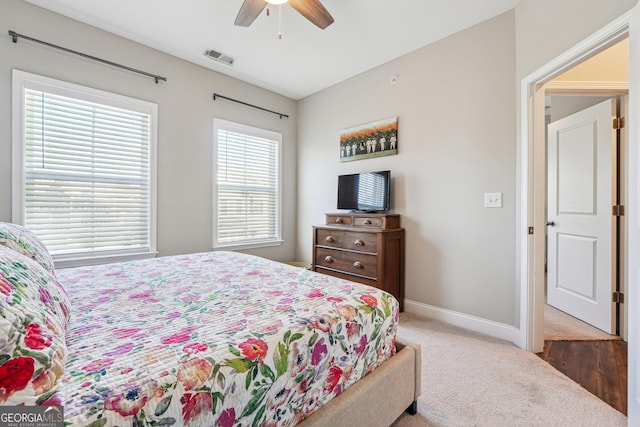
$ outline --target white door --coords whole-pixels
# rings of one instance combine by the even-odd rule
[[[615,100],[611,99],[548,125],[548,197],[547,228],[548,241],[547,280],[547,303],[608,333],[615,334],[615,325],[612,298],[615,271],[613,267],[614,250],[612,205],[613,178],[613,156],[615,137],[611,119],[615,116]]]

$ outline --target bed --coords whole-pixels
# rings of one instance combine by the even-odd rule
[[[390,295],[378,289],[252,256],[233,252],[210,252],[56,271],[44,245],[23,227],[0,222],[0,405],[63,405],[66,424],[76,426],[187,426],[388,425],[407,408],[414,408],[419,391],[419,346],[397,340],[398,302]]]

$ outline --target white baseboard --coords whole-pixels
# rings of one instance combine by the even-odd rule
[[[404,301],[404,310],[409,313],[418,315],[484,334],[497,338],[512,342],[517,346],[522,347],[521,343],[522,339],[520,329],[513,326],[450,310],[406,299]]]

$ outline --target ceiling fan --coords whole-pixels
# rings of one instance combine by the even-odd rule
[[[311,22],[321,29],[324,29],[334,22],[333,18],[319,0],[245,0],[240,9],[235,21],[235,26],[242,26],[246,27],[250,26],[257,17],[264,9],[269,4],[282,4],[288,2],[298,12]]]

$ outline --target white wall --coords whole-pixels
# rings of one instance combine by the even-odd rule
[[[159,105],[158,148],[158,250],[163,255],[211,250],[212,212],[212,121],[215,116],[283,133],[283,235],[285,242],[282,246],[249,252],[280,260],[292,260],[295,254],[296,130],[295,101],[206,69],[18,0],[0,0],[0,27],[4,33],[0,40],[0,220],[11,220],[11,69],[18,69],[154,102]],[[151,79],[26,41],[20,40],[15,45],[6,33],[9,29],[45,41],[167,77],[168,81],[157,84]],[[280,119],[276,116],[225,101],[213,101],[211,95],[215,92],[291,115],[290,119]]]
[[[574,67],[553,79],[553,81],[576,82],[576,81],[601,82],[617,82],[628,83],[629,79],[629,38],[625,39],[606,49],[595,56]]]
[[[409,300],[508,324],[514,323],[515,177],[515,40],[513,12],[509,12],[393,61],[300,101],[298,107],[298,171],[298,257],[310,262],[312,241],[311,225],[323,223],[325,212],[335,211],[337,175],[345,173],[390,169],[393,179],[393,210],[402,215],[401,224],[406,230],[406,296]],[[399,155],[345,163],[339,162],[338,139],[341,129],[397,115],[399,122]],[[502,192],[504,208],[488,209],[483,207],[483,192]],[[398,75],[398,84],[390,85],[391,75]]]
[[[550,116],[550,122],[554,122],[577,112],[595,105],[612,97],[613,96],[597,96],[575,95],[550,95],[549,109],[548,112]]]

